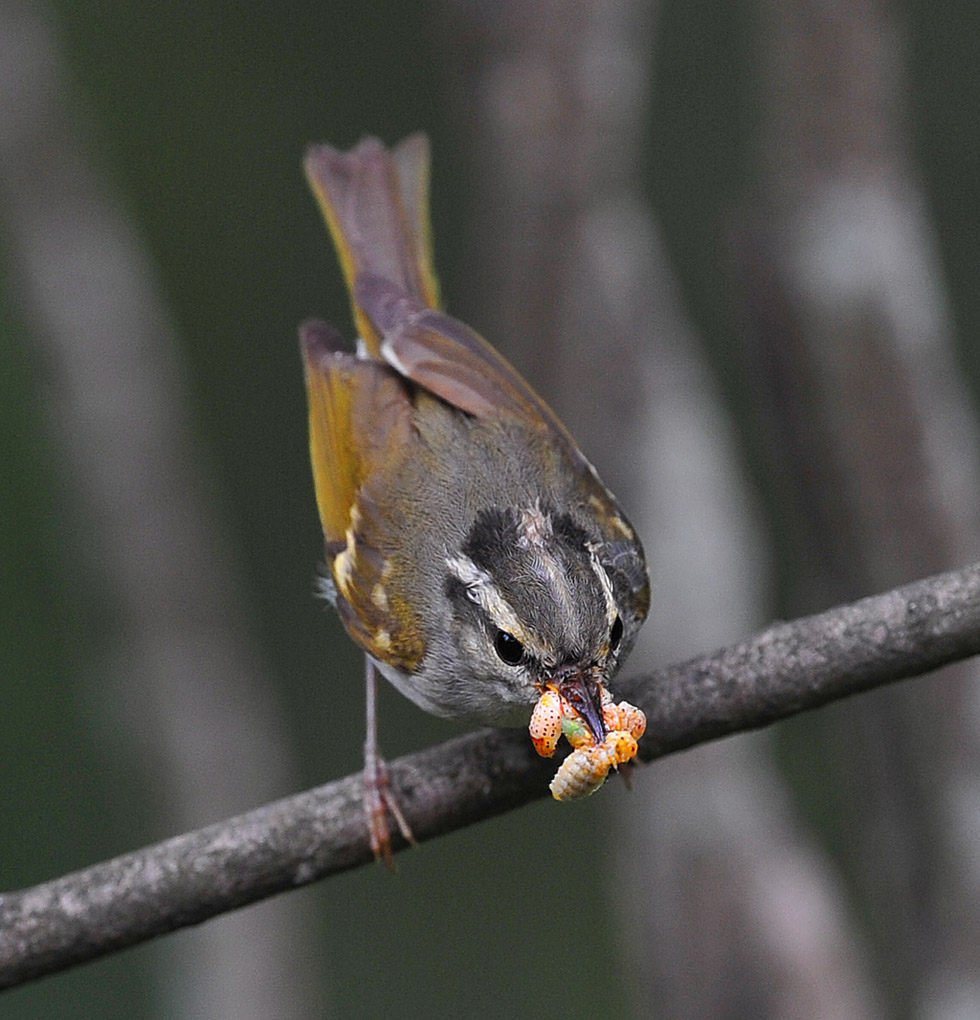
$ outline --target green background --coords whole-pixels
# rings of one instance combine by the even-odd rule
[[[347,326],[347,302],[322,223],[299,171],[301,154],[310,140],[347,146],[367,132],[391,141],[420,128],[433,138],[435,248],[444,291],[461,317],[467,318],[467,281],[480,267],[464,261],[465,158],[449,112],[446,36],[435,29],[441,8],[414,4],[154,4],[62,2],[53,8],[90,155],[116,190],[153,260],[160,289],[177,326],[192,422],[230,547],[243,576],[249,625],[272,671],[305,788],[358,769],[362,739],[360,665],[336,621],[310,595],[321,546],[307,463],[304,396],[294,327],[313,314]],[[402,855],[397,878],[371,867],[291,895],[308,898],[318,934],[316,965],[335,1016],[467,1016],[477,1003],[482,1017],[620,1014],[627,1000],[616,958],[600,840],[610,807],[600,799],[564,812],[542,803]],[[58,446],[50,435],[45,370],[4,283],[0,278],[0,426],[2,430],[0,709],[0,889],[29,885],[164,836],[154,819],[159,795],[140,761],[106,730],[99,699],[113,696],[97,672],[115,625]],[[755,111],[746,26],[729,4],[670,4],[661,11],[655,98],[645,140],[649,194],[666,234],[690,310],[723,365],[733,325],[719,249],[727,218],[742,195]],[[936,11],[924,2],[907,7],[914,135],[968,374],[980,378],[978,261],[980,257],[980,78],[974,5],[963,0]],[[153,1015],[152,944],[6,994],[0,1002],[3,1017],[114,1018]],[[382,741],[390,757],[441,739],[457,730],[422,714],[386,689],[382,702]]]

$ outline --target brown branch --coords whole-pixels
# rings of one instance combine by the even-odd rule
[[[359,776],[354,775],[195,832],[188,833],[32,888],[0,896],[0,988],[15,986],[371,860],[361,802]],[[618,685],[620,691],[647,711],[649,727],[640,752],[644,761],[734,732],[757,728],[796,713],[980,653],[980,563],[792,622],[777,624],[740,644]],[[483,730],[393,762],[392,781],[418,840],[424,841],[544,796],[556,763],[538,759],[523,731]]]

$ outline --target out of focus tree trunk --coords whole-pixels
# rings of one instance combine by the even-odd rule
[[[92,545],[91,565],[121,618],[110,657],[93,675],[113,677],[113,689],[91,692],[106,713],[105,731],[133,745],[117,749],[122,758],[145,764],[164,805],[158,833],[182,832],[284,793],[294,767],[270,681],[251,639],[231,558],[223,544],[189,434],[175,334],[155,289],[147,256],[115,197],[90,160],[78,131],[79,106],[55,43],[50,10],[11,0],[0,7],[0,215],[4,222],[11,279],[47,374],[51,427],[62,444],[78,497],[79,530]],[[311,973],[308,918],[300,900],[291,896],[225,918],[170,942],[160,977],[161,1014],[263,1020],[309,1017],[319,1009]]]
[[[744,351],[771,504],[780,514],[787,613],[811,610],[975,557],[980,539],[980,471],[977,423],[957,366],[935,244],[910,152],[902,9],[874,0],[842,5],[767,2],[755,7],[756,60],[761,72],[763,115],[758,144],[758,192],[747,205],[735,248],[745,307]],[[942,685],[897,687],[822,714],[818,748],[797,753],[796,768],[811,786],[816,775],[833,777],[819,796],[834,799],[838,830],[831,835],[860,906],[893,1016],[940,1018],[980,1015],[980,866],[976,838],[980,783],[980,694],[976,663],[950,668]]]
[[[454,90],[472,149],[477,191],[471,206],[487,211],[475,229],[483,274],[480,322],[551,398],[607,481],[625,503],[646,542],[656,596],[651,621],[630,666],[688,655],[752,628],[765,614],[766,558],[729,422],[693,328],[687,320],[653,215],[643,196],[640,157],[651,91],[655,20],[654,6],[604,0],[600,3],[504,3],[493,7],[460,1],[451,5],[455,57],[466,73]],[[631,937],[624,949],[639,1016],[690,1017],[784,1016],[790,1002],[797,1017],[876,1017],[871,983],[832,873],[800,824],[772,766],[767,736],[723,743],[661,764],[615,810],[620,860],[613,872],[628,896],[611,898]]]

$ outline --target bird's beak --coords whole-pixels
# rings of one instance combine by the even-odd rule
[[[597,744],[602,744],[607,734],[601,704],[600,682],[592,672],[577,671],[569,676],[558,681],[557,686],[558,693],[579,713],[592,733]]]

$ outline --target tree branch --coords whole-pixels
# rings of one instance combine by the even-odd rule
[[[362,807],[360,777],[355,775],[25,890],[0,896],[0,989],[21,984],[371,860]],[[648,732],[640,748],[645,761],[721,736],[760,727],[799,712],[980,653],[980,563],[792,622],[777,624],[738,645],[616,685],[617,690],[641,706],[648,716]],[[544,796],[557,763],[537,758],[524,731],[482,730],[391,763],[392,783],[418,841],[424,841]]]

